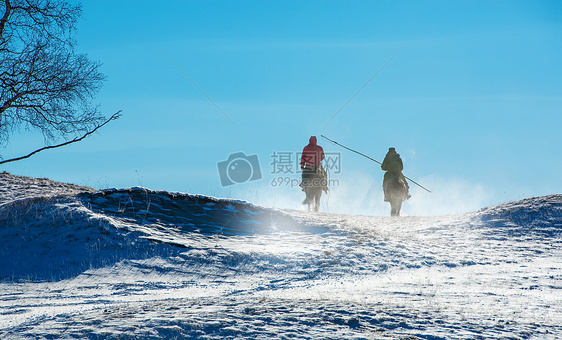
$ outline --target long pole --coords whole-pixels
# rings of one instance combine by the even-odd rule
[[[365,157],[381,165],[382,165],[382,163],[366,155],[355,150],[349,148],[335,141],[330,139],[327,137],[323,135],[321,135],[321,137],[329,141],[346,149],[353,152]]]
[[[321,137],[327,140],[348,150],[358,154],[371,160],[377,163],[382,165],[382,163],[364,154],[352,149],[345,146],[323,135],[321,135]],[[406,176],[403,176],[407,179],[421,188],[425,190],[430,193],[431,193],[431,191]]]
[[[331,118],[322,126],[322,129],[326,127],[332,120],[334,118],[356,97],[380,72],[397,56],[400,51],[398,51],[367,81],[346,103],[337,111],[333,114]]]

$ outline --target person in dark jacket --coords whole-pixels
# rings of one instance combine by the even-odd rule
[[[403,168],[403,163],[400,155],[396,152],[395,148],[391,147],[385,157],[381,166],[381,170],[385,171],[383,183],[383,188],[386,188],[386,184],[389,179],[396,177],[401,178],[406,184],[407,188],[409,189],[406,179],[402,172]],[[384,200],[387,201],[387,196],[385,191],[385,196]],[[411,197],[408,192],[407,198]]]

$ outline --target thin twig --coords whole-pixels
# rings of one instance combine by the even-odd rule
[[[19,157],[6,160],[0,161],[0,165],[3,164],[17,161],[21,160],[26,159],[42,151],[62,147],[74,143],[81,141],[90,135],[96,132],[96,131],[110,122],[117,119],[121,116],[121,110],[114,114],[102,124],[97,126],[92,130],[86,133],[82,137],[77,137],[72,140],[56,145],[47,146],[36,150],[32,152],[27,155]]]

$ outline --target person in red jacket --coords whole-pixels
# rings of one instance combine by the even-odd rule
[[[309,140],[309,144],[304,147],[301,158],[301,163],[300,161],[301,168],[316,168],[320,166],[321,162],[325,157],[324,152],[322,147],[317,144],[317,139],[315,136],[311,136]]]
[[[301,187],[307,186],[309,179],[316,175],[318,170],[321,169],[321,162],[325,157],[324,152],[322,147],[317,144],[317,139],[315,136],[311,136],[309,140],[309,144],[304,147],[302,154],[300,163],[302,172],[302,178]]]

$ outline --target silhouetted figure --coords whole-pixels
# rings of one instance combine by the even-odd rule
[[[400,155],[396,152],[395,148],[391,147],[385,157],[381,166],[381,170],[385,171],[383,183],[384,197],[385,195],[384,201],[388,202],[388,185],[390,180],[394,178],[399,179],[403,181],[407,189],[409,189],[406,179],[402,172],[403,168],[403,163]],[[411,197],[408,192],[406,199]]]

